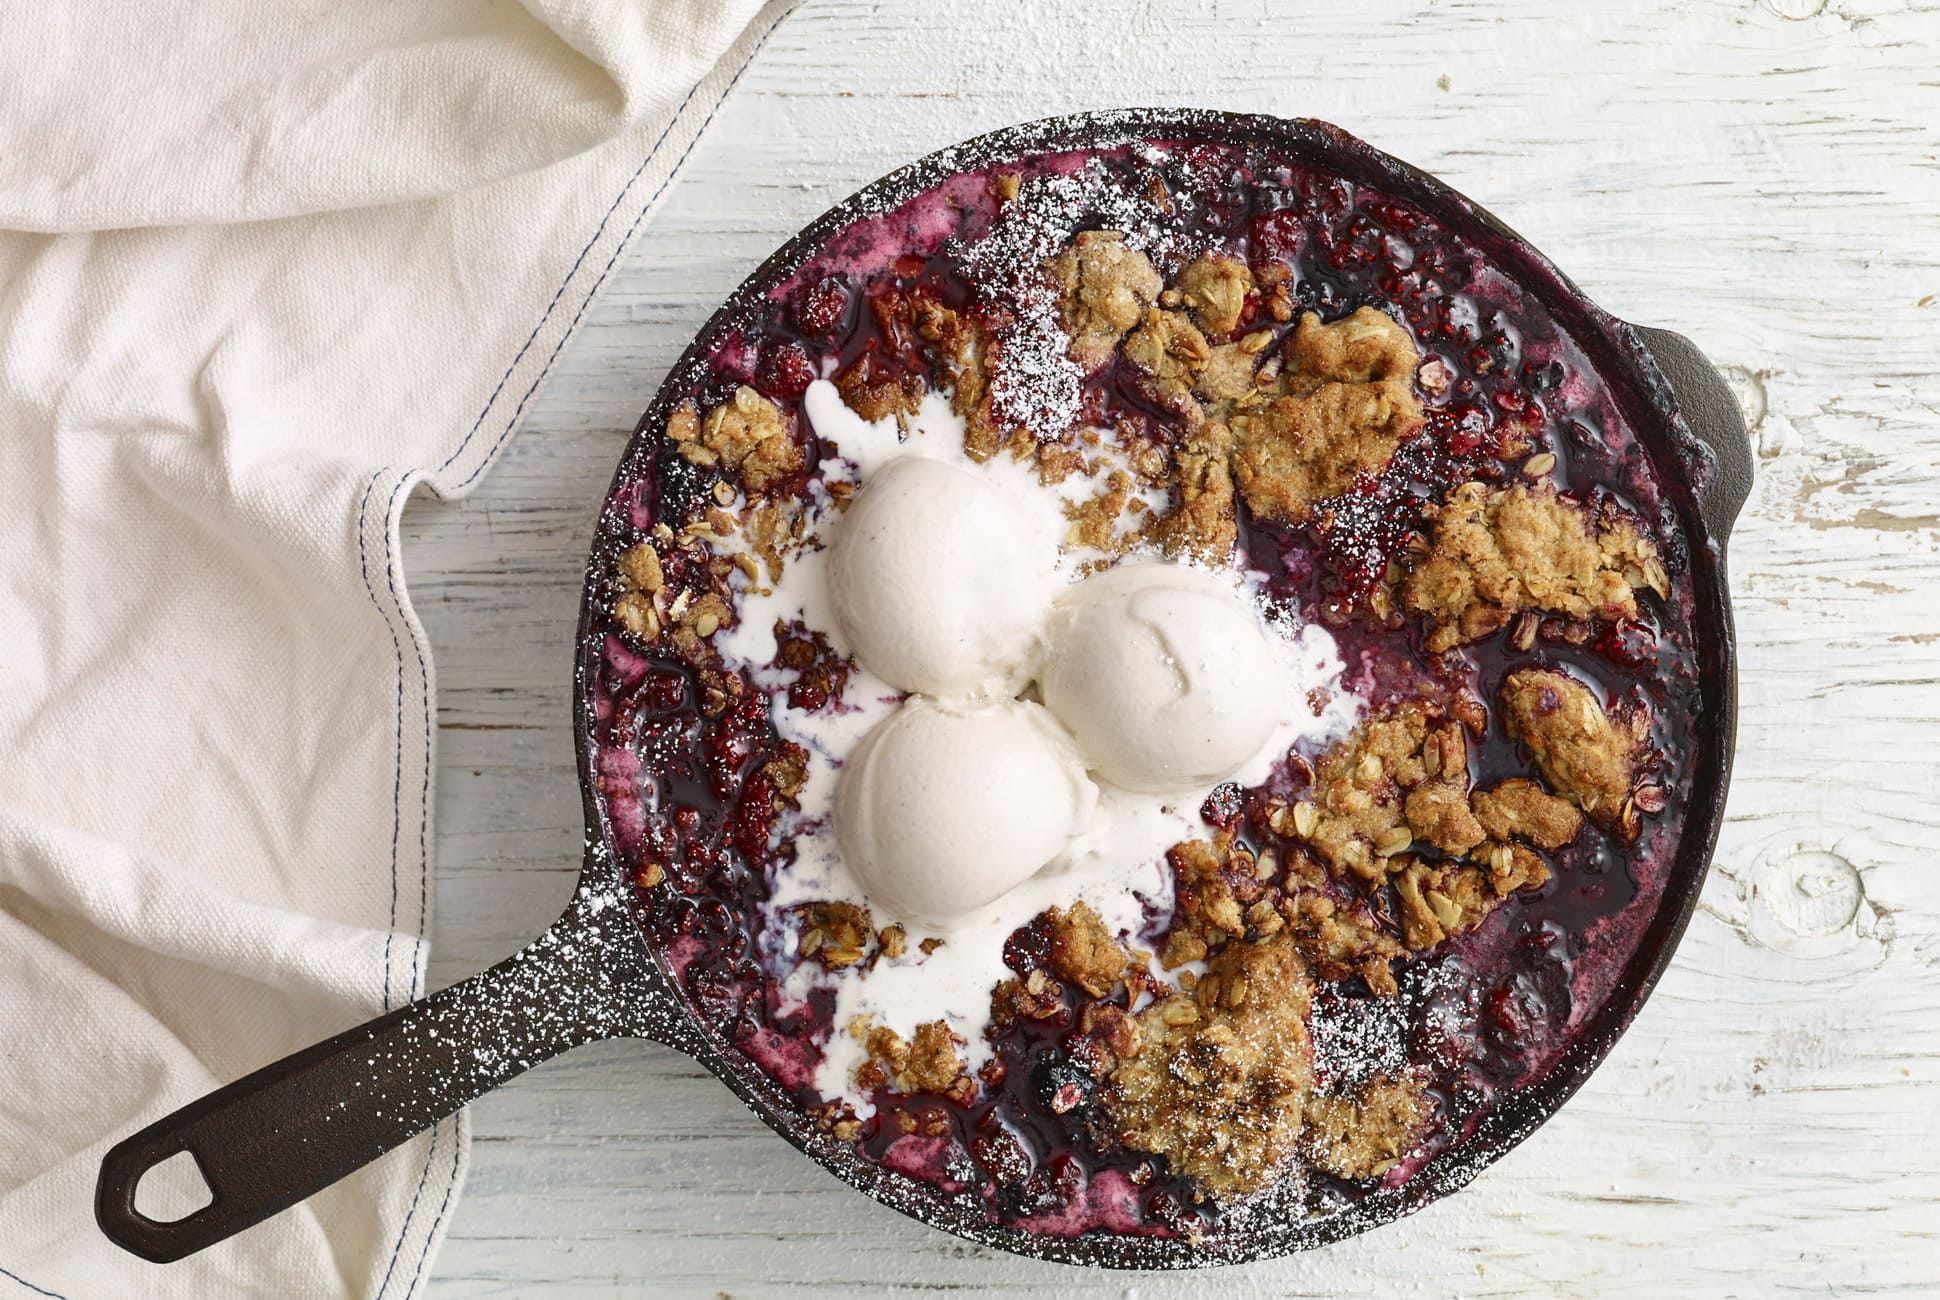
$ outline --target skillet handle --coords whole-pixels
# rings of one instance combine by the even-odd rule
[[[299,1202],[435,1124],[477,1097],[539,1063],[578,1045],[631,1032],[617,984],[626,979],[613,954],[643,948],[624,911],[582,888],[561,918],[524,950],[479,975],[287,1057],[196,1101],[114,1146],[103,1159],[96,1191],[96,1218],[103,1232],[120,1247],[153,1262],[168,1263],[213,1245]],[[191,1154],[214,1198],[206,1207],[171,1223],[154,1220],[135,1209],[135,1187],[151,1168],[185,1150]]]
[[[1680,409],[1693,432],[1714,453],[1714,473],[1699,502],[1699,510],[1714,541],[1725,542],[1738,515],[1748,497],[1753,481],[1753,454],[1743,414],[1726,380],[1690,339],[1672,331],[1634,325],[1637,334],[1670,383]]]

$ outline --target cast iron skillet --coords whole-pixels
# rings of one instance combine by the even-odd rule
[[[586,667],[596,652],[590,574],[576,642],[576,740],[588,845],[575,896],[563,915],[529,947],[490,970],[259,1070],[149,1126],[106,1153],[97,1186],[96,1215],[103,1232],[122,1247],[151,1261],[172,1261],[224,1240],[324,1188],[535,1064],[587,1042],[622,1036],[646,1037],[692,1055],[774,1129],[843,1180],[919,1220],[975,1241],[1040,1258],[1115,1267],[1187,1267],[1281,1255],[1344,1238],[1397,1218],[1461,1187],[1555,1112],[1606,1055],[1664,970],[1697,900],[1721,820],[1735,728],[1735,658],[1722,547],[1751,482],[1747,431],[1726,383],[1689,340],[1671,332],[1630,326],[1605,314],[1515,232],[1439,181],[1322,122],[1181,110],[1137,110],[1053,119],[997,131],[898,170],[829,211],[776,253],[730,298],[679,361],[639,429],[659,429],[672,395],[705,364],[708,347],[741,305],[752,302],[858,216],[891,209],[951,173],[1034,151],[1107,146],[1136,138],[1263,143],[1415,203],[1473,242],[1538,298],[1604,377],[1650,455],[1689,539],[1702,703],[1686,824],[1661,902],[1613,993],[1546,1077],[1501,1099],[1470,1136],[1435,1157],[1404,1185],[1379,1189],[1337,1215],[1255,1226],[1243,1243],[1108,1237],[1055,1238],[996,1224],[864,1159],[814,1127],[759,1068],[725,1051],[691,1012],[644,933],[632,888],[616,861],[592,791]],[[157,1222],[134,1209],[135,1187],[146,1170],[186,1149],[201,1169],[214,1201],[178,1222]]]

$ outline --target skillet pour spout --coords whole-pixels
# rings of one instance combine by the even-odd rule
[[[1041,1258],[1106,1267],[1183,1268],[1263,1258],[1322,1245],[1388,1222],[1460,1188],[1554,1113],[1608,1053],[1666,966],[1698,898],[1721,821],[1735,729],[1735,653],[1722,546],[1750,487],[1752,458],[1744,424],[1726,382],[1687,338],[1664,330],[1630,326],[1601,311],[1523,238],[1447,185],[1323,122],[1158,108],[1048,119],[983,136],[898,170],[830,210],[770,258],[726,302],[671,371],[614,478],[617,493],[682,397],[706,380],[710,355],[747,313],[857,221],[892,211],[955,175],[1060,151],[1117,148],[1153,141],[1258,147],[1411,203],[1472,244],[1544,308],[1590,360],[1650,457],[1684,537],[1699,699],[1682,827],[1664,885],[1607,995],[1571,1026],[1569,1047],[1538,1077],[1503,1094],[1461,1138],[1400,1181],[1376,1186],[1335,1214],[1249,1220],[1246,1232],[1214,1240],[1092,1232],[1067,1237],[997,1220],[974,1196],[946,1196],[867,1157],[814,1122],[801,1102],[727,1041],[683,993],[656,941],[596,789],[588,670],[600,656],[603,552],[590,561],[577,640],[575,736],[589,848],[571,904],[533,944],[494,968],[259,1070],[146,1127],[106,1153],[97,1186],[96,1217],[106,1236],[141,1258],[164,1263],[203,1249],[301,1201],[540,1062],[585,1043],[620,1036],[646,1037],[688,1053],[721,1079],[770,1127],[852,1186],[928,1224],[984,1244]],[[147,1170],[186,1150],[214,1195],[207,1207],[171,1223],[137,1211],[135,1189]]]

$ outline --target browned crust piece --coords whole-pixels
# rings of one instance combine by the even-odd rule
[[[1070,356],[1089,371],[1108,360],[1126,333],[1137,325],[1161,290],[1162,278],[1145,254],[1126,245],[1124,233],[1112,231],[1089,231],[1078,234],[1070,245],[1053,259],[1049,268],[1059,294],[1058,306],[1060,321],[1071,338]]]
[[[1314,1094],[1308,1101],[1305,1113],[1306,1126],[1301,1145],[1307,1160],[1316,1167],[1345,1179],[1366,1180],[1383,1176],[1421,1143],[1431,1110],[1422,1081],[1409,1074],[1374,1076],[1347,1095]]]
[[[1235,492],[1229,464],[1234,442],[1229,426],[1210,420],[1187,432],[1177,451],[1179,504],[1154,526],[1155,540],[1168,555],[1191,557],[1207,564],[1223,567],[1230,563],[1237,540]]]
[[[1546,784],[1600,823],[1634,834],[1636,813],[1630,798],[1644,752],[1642,738],[1648,720],[1640,713],[1624,724],[1612,719],[1589,687],[1562,672],[1545,669],[1522,669],[1508,675],[1499,694],[1508,733],[1528,747]]]
[[[1343,903],[1317,888],[1302,892],[1289,894],[1281,904],[1290,936],[1320,978],[1334,982],[1358,974],[1376,996],[1391,997],[1398,993],[1391,962],[1406,951],[1395,938],[1383,930],[1364,901]]]
[[[1464,726],[1444,719],[1417,702],[1375,716],[1319,757],[1305,800],[1268,809],[1269,829],[1304,843],[1341,879],[1366,893],[1392,880],[1400,904],[1401,938],[1407,951],[1422,951],[1473,928],[1516,890],[1543,884],[1550,876],[1547,862],[1521,840],[1552,851],[1574,840],[1583,820],[1575,807],[1526,778],[1513,778],[1483,792],[1470,791]],[[1325,938],[1352,953],[1362,937],[1329,914],[1314,919],[1333,923]],[[1392,978],[1378,978],[1364,957],[1358,966],[1378,993],[1392,990]],[[1302,947],[1324,975],[1339,956],[1322,957],[1311,940]],[[1424,846],[1446,856],[1440,861],[1423,861]]]
[[[943,1020],[920,1023],[909,1040],[887,1027],[877,1025],[857,1026],[870,1059],[857,1069],[856,1083],[867,1089],[889,1089],[901,1094],[937,1093],[966,1104],[976,1098],[979,1086],[968,1073],[961,1052],[964,1042]]]
[[[1135,484],[1130,474],[1123,470],[1112,470],[1099,493],[1082,501],[1066,503],[1065,514],[1070,526],[1066,534],[1068,542],[1112,555],[1126,552],[1141,539],[1142,533],[1135,528],[1121,533],[1119,525],[1128,505],[1134,504],[1133,492]],[[1048,460],[1040,459],[1040,474],[1058,472],[1059,457]]]
[[[990,459],[1004,442],[1004,435],[992,414],[990,370],[995,355],[989,330],[976,317],[957,312],[926,294],[913,298],[912,317],[915,333],[931,346],[937,362],[939,383],[949,391],[953,412],[965,420],[965,450],[972,459],[980,462]]]
[[[667,433],[685,459],[702,466],[719,467],[738,476],[751,495],[763,495],[784,484],[805,467],[805,451],[792,439],[790,419],[779,406],[752,388],[742,384],[728,400],[710,410],[702,421],[691,403],[681,405],[669,419]]]
[[[1200,373],[1212,357],[1213,347],[1184,312],[1151,309],[1144,313],[1142,321],[1123,341],[1124,358],[1145,375],[1146,396],[1192,423],[1201,414],[1193,393]]]
[[[1312,994],[1306,968],[1289,938],[1260,943],[1233,943],[1213,957],[1191,993],[1167,997],[1139,1014],[1138,1049],[1108,1074],[1099,1092],[1101,1108],[1117,1139],[1130,1148],[1164,1156],[1174,1170],[1217,1197],[1236,1197],[1258,1190],[1279,1174],[1296,1151],[1312,1079],[1312,1054],[1305,1023]]]
[[[1316,502],[1349,489],[1358,474],[1378,472],[1422,421],[1422,410],[1412,388],[1419,355],[1404,327],[1373,307],[1362,307],[1343,319],[1324,326],[1313,312],[1302,316],[1288,345],[1283,373],[1285,392],[1257,411],[1232,418],[1238,445],[1233,472],[1249,509],[1264,518],[1295,523],[1306,522]]]
[[[1638,615],[1634,591],[1648,586],[1663,595],[1668,589],[1668,579],[1655,548],[1631,519],[1612,508],[1594,517],[1586,508],[1560,498],[1554,485],[1547,481],[1498,489],[1476,481],[1459,486],[1435,512],[1425,553],[1401,582],[1403,608],[1430,625],[1425,648],[1436,653],[1479,639],[1501,627],[1522,610],[1538,610],[1574,618],[1624,618]]]
[[[1525,778],[1510,778],[1487,790],[1475,792],[1471,802],[1476,817],[1489,836],[1496,840],[1524,839],[1544,850],[1556,850],[1573,841],[1581,829],[1583,817],[1573,804],[1546,791],[1535,781]]]
[[[835,970],[856,964],[868,954],[874,935],[870,909],[846,901],[833,900],[808,903],[797,909],[800,917],[798,943],[798,953],[801,958],[818,960],[826,969]]]
[[[1476,928],[1499,904],[1518,889],[1540,885],[1550,877],[1547,865],[1538,854],[1520,844],[1491,845],[1481,856],[1487,865],[1458,862],[1428,863],[1409,858],[1394,877],[1395,893],[1400,903],[1403,940],[1411,951],[1425,951],[1453,936]]]
[[[1212,404],[1215,411],[1229,410],[1232,403],[1247,406],[1265,399],[1260,389],[1263,351],[1271,341],[1270,332],[1260,331],[1232,343],[1213,345],[1195,378],[1196,390]]]
[[[894,417],[900,426],[906,427],[908,419],[915,414],[928,387],[924,376],[885,364],[875,351],[866,351],[834,377],[833,382],[840,397],[862,419],[873,422]]]
[[[1202,959],[1232,940],[1267,940],[1285,932],[1320,977],[1332,981],[1360,974],[1377,993],[1390,996],[1396,989],[1389,962],[1405,951],[1394,938],[1382,930],[1365,903],[1335,899],[1323,868],[1296,850],[1283,864],[1272,850],[1256,856],[1235,844],[1229,833],[1211,839],[1189,841],[1173,846],[1167,855],[1174,872],[1177,915],[1160,957],[1167,970]]]
[[[1228,336],[1238,327],[1244,314],[1247,298],[1254,288],[1253,278],[1245,262],[1225,254],[1205,253],[1196,258],[1180,272],[1175,285],[1181,303],[1190,310],[1197,325],[1208,335]]]
[[[725,671],[708,643],[715,633],[736,623],[735,610],[723,594],[736,565],[725,557],[708,553],[699,540],[703,531],[733,530],[734,519],[717,506],[699,523],[688,526],[678,538],[665,524],[656,526],[655,539],[637,542],[618,557],[615,572],[616,592],[610,609],[616,622],[641,643],[659,643],[695,670],[701,686],[701,709],[706,716],[717,717],[746,687],[741,674]],[[666,563],[677,551],[690,580],[678,590],[666,578]],[[664,558],[660,546],[668,547]]]
[[[613,604],[613,615],[619,623],[636,637],[649,642],[659,637],[662,626],[658,597],[665,587],[663,569],[655,548],[650,542],[641,541],[632,546],[619,557],[617,567],[620,591]]]
[[[1484,841],[1487,834],[1470,810],[1467,741],[1460,723],[1438,718],[1420,704],[1409,703],[1371,719],[1319,757],[1307,799],[1271,813],[1271,829],[1306,841],[1329,867],[1378,885],[1419,838],[1450,855],[1464,853]]]
[[[1047,964],[1054,975],[1076,985],[1095,999],[1109,994],[1124,976],[1131,959],[1128,953],[1105,927],[1096,912],[1087,903],[1077,902],[1068,909],[1050,908],[1042,916],[1052,937]]]

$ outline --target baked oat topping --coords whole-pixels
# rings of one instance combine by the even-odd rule
[[[1141,324],[1123,340],[1124,358],[1146,377],[1146,389],[1152,401],[1183,417],[1196,417],[1200,412],[1192,394],[1199,375],[1212,356],[1211,345],[1183,311],[1147,310]]]
[[[1236,403],[1243,406],[1260,400],[1261,384],[1271,386],[1274,376],[1269,368],[1272,358],[1263,352],[1262,347],[1271,343],[1271,332],[1264,330],[1233,343],[1214,345],[1196,378],[1197,390],[1217,413],[1230,413]]]
[[[1264,940],[1285,932],[1319,978],[1332,981],[1360,975],[1377,994],[1392,995],[1396,989],[1389,963],[1404,952],[1396,937],[1379,923],[1365,897],[1338,894],[1324,868],[1296,848],[1282,859],[1271,850],[1255,854],[1237,844],[1229,832],[1173,846],[1167,856],[1175,875],[1176,910],[1173,927],[1161,947],[1161,965],[1169,970],[1202,960],[1234,939]]]
[[[719,466],[738,475],[751,494],[764,494],[784,484],[803,469],[806,455],[792,437],[790,420],[776,403],[745,384],[737,387],[730,399],[709,411],[702,421],[691,403],[682,406],[670,417],[667,432],[682,456],[694,464],[710,467]]]
[[[1500,699],[1508,732],[1527,746],[1546,782],[1598,822],[1634,832],[1634,810],[1630,798],[1643,756],[1642,738],[1649,721],[1640,713],[1623,722],[1612,718],[1588,686],[1565,674],[1547,669],[1522,669],[1511,674],[1503,683]]]
[[[889,366],[881,361],[878,353],[869,350],[834,378],[835,387],[847,405],[864,419],[873,422],[893,417],[902,425],[915,414],[929,386],[922,375]]]
[[[861,962],[869,952],[874,936],[870,910],[846,901],[837,900],[811,903],[798,909],[801,917],[797,951],[805,959],[812,958],[831,971]]]
[[[1312,1082],[1312,1054],[1306,1024],[1311,988],[1305,966],[1289,939],[1231,944],[1210,960],[1192,992],[1163,999],[1138,1015],[1138,1051],[1112,1069],[1100,1091],[1100,1104],[1115,1137],[1126,1146],[1164,1156],[1175,1169],[1215,1196],[1232,1197],[1258,1190],[1284,1169],[1302,1133],[1304,1105]]]
[[[1472,798],[1473,812],[1487,835],[1500,842],[1519,837],[1542,849],[1556,850],[1573,841],[1582,827],[1582,816],[1572,804],[1547,792],[1535,781],[1525,778],[1510,778],[1489,789],[1476,792]]]
[[[1191,312],[1200,328],[1210,335],[1229,335],[1240,325],[1253,284],[1252,275],[1243,260],[1221,254],[1207,253],[1193,260],[1179,274],[1176,287],[1182,302]]]
[[[1460,486],[1435,513],[1427,551],[1403,580],[1400,593],[1405,610],[1428,621],[1427,649],[1434,653],[1473,641],[1503,627],[1520,611],[1536,610],[1579,618],[1635,618],[1635,590],[1648,587],[1663,596],[1668,578],[1652,544],[1640,534],[1634,522],[1611,508],[1595,513],[1563,498],[1548,481],[1498,488],[1474,481]]]
[[[1128,509],[1142,504],[1133,496],[1135,484],[1130,475],[1121,469],[1109,474],[1101,492],[1084,500],[1067,504],[1065,514],[1071,525],[1067,537],[1070,543],[1112,556],[1121,554],[1131,549],[1141,538],[1139,528],[1124,528],[1123,523]]]
[[[1076,985],[1094,998],[1105,997],[1123,979],[1132,958],[1103,925],[1095,910],[1082,901],[1067,909],[1051,908],[1043,918],[1051,937],[1048,966],[1055,975]]]
[[[1318,759],[1309,798],[1277,812],[1275,828],[1307,842],[1331,868],[1375,883],[1397,868],[1397,860],[1420,839],[1451,855],[1467,852],[1487,836],[1468,806],[1469,780],[1467,741],[1461,724],[1441,718],[1419,703],[1410,703],[1372,719]]]
[[[920,295],[913,299],[912,318],[915,335],[930,347],[939,386],[948,392],[953,412],[965,420],[965,450],[975,461],[989,460],[1005,439],[992,413],[990,371],[994,354],[990,331],[977,317],[951,309],[931,295]]]
[[[657,598],[665,586],[664,576],[657,552],[651,543],[642,541],[622,553],[617,565],[620,592],[613,606],[613,614],[617,621],[637,638],[650,642],[660,634],[661,621]]]
[[[1307,1102],[1302,1147],[1309,1160],[1318,1167],[1343,1178],[1358,1180],[1374,1179],[1388,1172],[1421,1141],[1431,1108],[1421,1079],[1404,1074],[1372,1077],[1346,1095],[1315,1092]]]
[[[1422,422],[1422,410],[1413,392],[1413,374],[1420,358],[1406,330],[1379,310],[1364,306],[1341,320],[1325,325],[1311,312],[1302,316],[1288,345],[1281,380],[1284,391],[1257,411],[1232,417],[1238,444],[1233,472],[1249,509],[1264,518],[1291,523],[1305,523],[1317,502],[1349,489],[1358,475],[1379,471]]]
[[[942,1019],[918,1024],[910,1040],[884,1026],[860,1024],[851,1026],[851,1033],[863,1038],[869,1060],[858,1069],[858,1082],[867,1088],[887,1090],[907,1096],[922,1093],[944,1094],[965,1105],[976,1097],[978,1086],[967,1070],[961,1052],[966,1043]]]
[[[1224,423],[1204,421],[1188,432],[1180,443],[1177,454],[1177,505],[1155,525],[1155,539],[1167,554],[1185,556],[1209,565],[1224,566],[1229,563],[1237,540],[1237,520],[1230,460],[1234,442],[1230,429]]]
[[[1147,255],[1127,245],[1123,233],[1111,231],[1089,231],[1078,234],[1069,247],[1055,258],[1050,269],[1059,292],[1059,317],[1071,340],[1071,355],[1084,368],[1093,370],[1109,358],[1127,332],[1137,325],[1159,293],[1163,281]]]
[[[1437,946],[1450,937],[1474,929],[1502,902],[1518,889],[1540,885],[1550,877],[1547,866],[1539,856],[1521,845],[1491,845],[1483,856],[1489,867],[1451,862],[1433,864],[1410,859],[1394,877],[1395,891],[1401,905],[1404,942],[1416,952]]]

